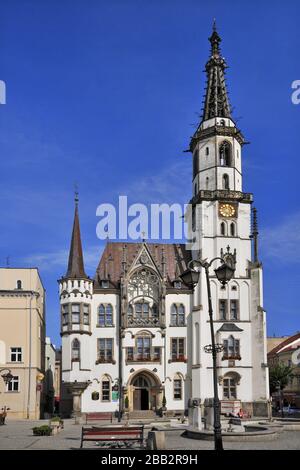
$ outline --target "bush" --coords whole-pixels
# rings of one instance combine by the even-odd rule
[[[63,425],[63,421],[59,416],[55,416],[57,417],[54,417],[50,419],[50,423],[57,423],[57,422],[61,425]]]
[[[128,409],[129,407],[129,400],[128,396],[126,396],[124,402],[125,409]]]
[[[44,426],[34,427],[33,430],[33,434],[37,436],[50,436],[52,434],[52,430],[50,426],[46,425],[42,425]]]

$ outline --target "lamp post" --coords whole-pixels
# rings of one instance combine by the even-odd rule
[[[10,383],[13,378],[13,375],[11,374],[11,370],[6,368],[2,368],[4,369],[0,369],[0,375],[2,377],[5,384],[6,385]],[[4,371],[8,371],[7,373],[3,374],[1,374]]]
[[[206,260],[191,260],[188,265],[188,269],[180,276],[181,280],[186,284],[194,287],[199,281],[200,272],[194,269],[195,265],[197,265],[205,269],[208,299],[208,304],[211,340],[211,345],[205,346],[204,351],[212,354],[213,366],[213,381],[214,397],[213,401],[214,417],[214,434],[215,450],[223,450],[220,415],[220,401],[218,395],[217,366],[217,352],[222,351],[223,346],[215,343],[214,327],[213,320],[213,313],[210,282],[209,275],[209,269],[214,261],[220,260],[222,264],[218,268],[214,270],[217,278],[223,286],[233,277],[235,269],[231,266],[222,258],[216,257],[209,262]]]

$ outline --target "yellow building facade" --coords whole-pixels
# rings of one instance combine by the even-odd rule
[[[8,419],[39,419],[43,410],[43,388],[45,353],[45,291],[37,268],[0,268],[0,375],[2,376],[10,372],[14,378],[6,385],[2,377],[0,377],[0,410],[6,407],[8,411]]]

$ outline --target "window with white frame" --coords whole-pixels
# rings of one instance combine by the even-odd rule
[[[223,299],[220,299],[219,302],[219,318],[222,320],[226,320],[227,318],[227,300]]]
[[[171,326],[184,326],[185,322],[185,308],[183,304],[172,304],[171,309]]]
[[[230,320],[237,320],[239,315],[238,306],[238,300],[230,300]]]
[[[174,379],[173,384],[173,396],[174,400],[182,400],[182,379],[177,377],[177,378]]]
[[[110,381],[108,378],[104,378],[102,379],[101,388],[101,397],[102,401],[109,402],[111,401],[111,386]]]
[[[79,361],[80,359],[80,343],[78,339],[76,337],[72,342],[72,350],[71,354],[72,358],[72,361]]]
[[[64,304],[61,306],[62,316],[62,325],[68,325],[69,319],[69,306],[68,304]]]
[[[10,352],[10,361],[13,362],[22,362],[22,348],[20,347],[11,347]]]
[[[171,338],[171,360],[180,362],[185,360],[185,338]]]
[[[80,304],[71,304],[72,320],[72,324],[79,324],[80,322]]]
[[[236,380],[232,376],[228,376],[223,379],[223,399],[236,399],[237,397],[237,393]]]
[[[223,341],[223,359],[239,359],[240,357],[240,340],[236,339],[231,335],[229,338]]]
[[[13,376],[12,380],[6,385],[6,391],[9,392],[18,392],[19,390],[19,377],[17,376]]]
[[[113,308],[111,304],[100,304],[99,308],[98,309],[98,326],[102,327],[113,326]]]
[[[111,338],[99,338],[98,341],[98,361],[103,363],[108,362],[106,363],[112,362],[113,358],[113,339]]]
[[[88,304],[84,304],[83,307],[83,321],[84,325],[89,325],[90,323],[89,306]]]

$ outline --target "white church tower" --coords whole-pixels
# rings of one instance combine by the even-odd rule
[[[190,150],[193,155],[193,196],[191,201],[194,228],[198,236],[197,250],[192,252],[185,244],[139,242],[107,242],[92,280],[85,273],[80,233],[77,196],[75,202],[75,214],[67,273],[59,280],[61,315],[62,356],[62,387],[61,412],[64,416],[109,412],[120,417],[125,413],[134,418],[146,416],[154,420],[157,415],[168,417],[183,416],[194,402],[190,398],[200,399],[202,404],[213,396],[213,379],[212,358],[203,348],[211,343],[205,273],[201,271],[199,282],[194,290],[180,279],[194,257],[211,260],[216,257],[228,257],[235,262],[235,276],[225,287],[221,286],[213,274],[218,262],[210,268],[216,342],[223,346],[223,351],[218,354],[217,374],[222,413],[243,409],[250,416],[266,416],[268,412],[268,376],[266,342],[266,323],[263,305],[262,266],[258,259],[256,211],[252,207],[253,195],[243,192],[241,163],[244,138],[232,118],[224,77],[226,65],[220,53],[220,38],[215,28],[211,37],[211,56],[206,65],[207,85],[203,118],[190,143]]]
[[[263,304],[262,266],[258,260],[256,210],[252,210],[253,194],[243,192],[242,179],[242,150],[245,140],[232,117],[225,82],[226,63],[220,52],[221,39],[214,26],[213,33],[209,39],[211,44],[211,55],[206,65],[207,83],[202,120],[190,142],[190,150],[193,155],[193,185],[192,212],[193,228],[198,235],[198,242],[196,256],[208,260],[228,254],[236,261],[234,278],[224,287],[218,282],[214,273],[220,262],[216,261],[211,268],[211,283],[214,317],[215,340],[224,347],[224,351],[218,354],[218,370],[219,392],[223,412],[236,404],[252,415],[266,415],[269,395],[266,342],[266,321]],[[193,331],[192,395],[201,399],[202,404],[207,397],[213,397],[212,357],[203,350],[204,346],[210,343],[207,293],[205,273],[202,269],[199,282],[194,292]],[[252,228],[251,221],[254,212]]]

